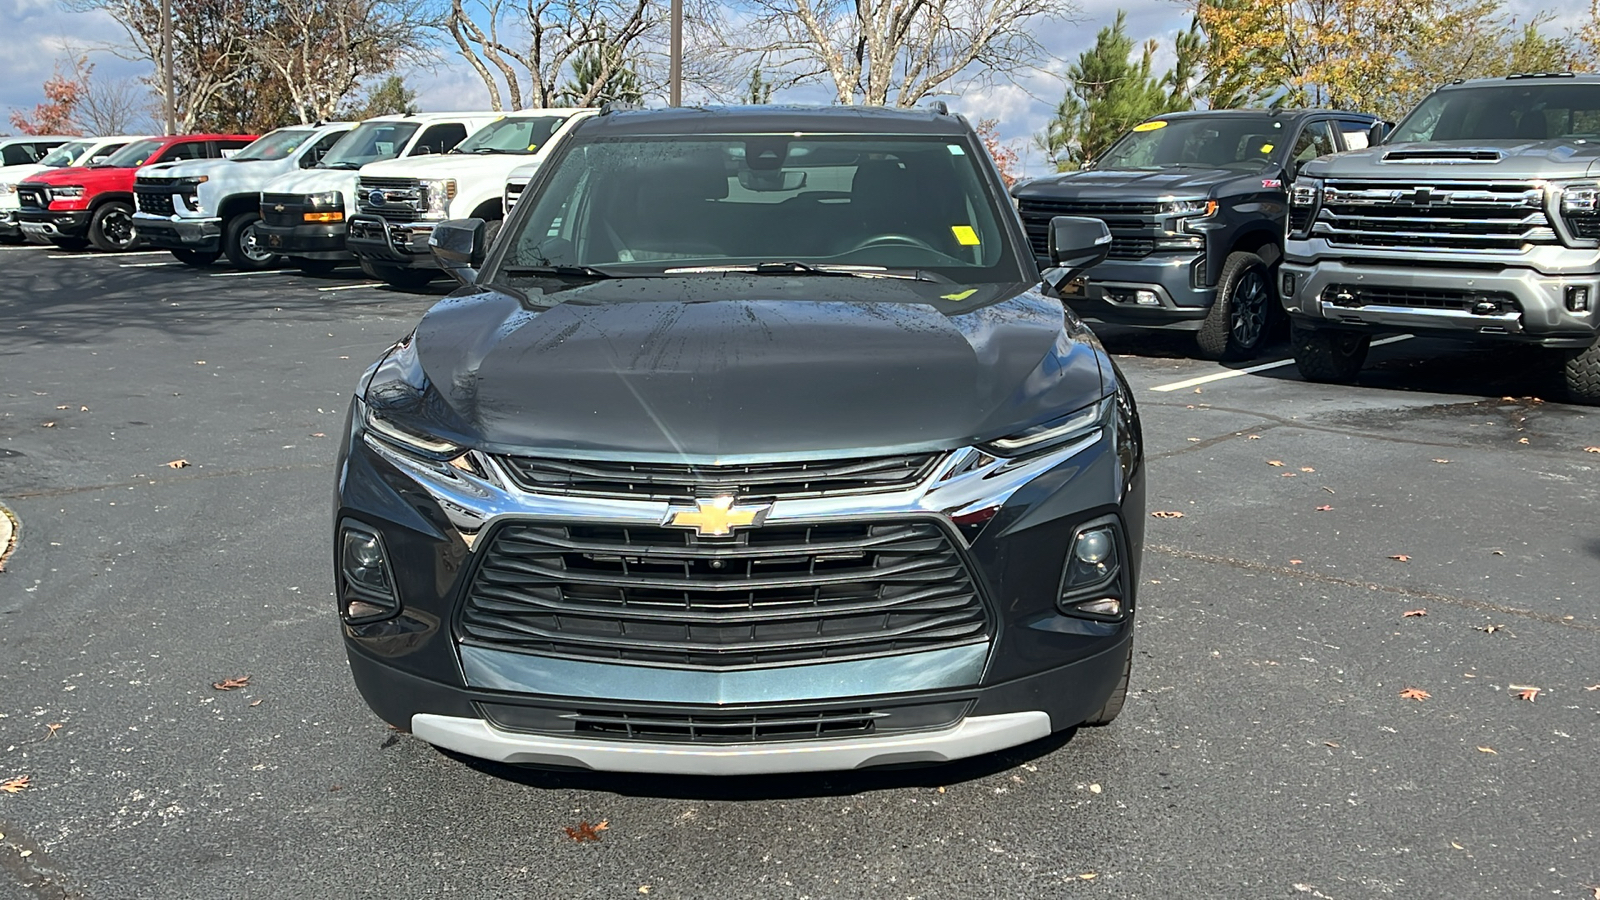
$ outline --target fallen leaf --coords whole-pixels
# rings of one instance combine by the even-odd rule
[[[1323,485],[1322,490],[1323,490],[1330,494],[1335,494],[1335,491],[1331,488],[1324,486]]]
[[[1198,394],[1203,393],[1202,389],[1198,387],[1194,389],[1193,393]]]
[[[1283,467],[1285,464],[1280,460],[1269,460],[1266,464],[1273,467]]]
[[[1293,559],[1289,560],[1289,565],[1299,565],[1303,564],[1303,560],[1297,559]]]
[[[1431,694],[1424,690],[1413,688],[1408,688],[1400,691],[1399,696],[1404,699],[1411,699],[1419,701],[1419,702],[1430,698]]]
[[[576,826],[569,826],[564,829],[569,838],[576,842],[596,842],[601,841],[600,832],[608,829],[608,820],[603,820],[593,825],[587,821],[582,821]]]
[[[1451,462],[1449,459],[1439,458],[1435,458],[1431,460],[1438,464],[1448,464]]]
[[[641,885],[638,890],[638,893],[643,894],[649,894],[651,889],[651,885]]]
[[[1455,841],[1451,841],[1451,846],[1456,849],[1461,850],[1466,849],[1461,845]]]
[[[0,791],[13,794],[19,793],[30,786],[31,777],[26,775],[14,777],[0,782]]]
[[[63,404],[61,405],[57,405],[54,409],[61,410],[66,410],[70,409],[70,405]]]
[[[1490,624],[1492,625],[1479,626],[1475,629],[1491,634],[1499,630],[1503,630],[1506,626],[1498,624]]]
[[[179,469],[191,466],[188,460],[179,458],[168,462],[166,466],[173,469]]]
[[[229,691],[247,686],[251,676],[247,675],[239,677],[230,678],[218,683],[213,683],[214,689],[222,691]]]
[[[1585,687],[1584,690],[1587,691],[1600,691],[1600,683]]]
[[[63,727],[62,723],[56,722],[58,723],[49,723],[45,726],[47,729],[47,734],[42,738],[38,740],[41,742],[46,741],[55,736],[57,732]]]
[[[196,360],[195,363],[197,365],[205,365],[207,364],[205,360]]]
[[[1177,511],[1157,511],[1152,513],[1151,512],[1152,517],[1159,518],[1184,518],[1184,513]]]
[[[1394,554],[1387,557],[1390,559],[1405,562],[1409,561],[1412,558],[1406,554]]]
[[[1596,453],[1600,453],[1600,446],[1589,446],[1584,448],[1584,452]],[[1600,889],[1597,889],[1597,897],[1600,897]]]
[[[1098,873],[1088,872],[1086,873],[1080,873],[1078,877],[1082,880],[1086,881],[1095,879]]]
[[[1325,741],[1324,743],[1326,747],[1337,748],[1341,746],[1337,743],[1329,741]]]
[[[1311,467],[1302,467],[1298,470],[1303,473],[1314,473],[1315,469]]]
[[[1197,443],[1201,441],[1201,439],[1196,437],[1187,438],[1187,442],[1193,442]]]
[[[1542,688],[1529,686],[1525,687],[1512,685],[1511,688],[1514,692],[1513,696],[1519,699],[1534,702]]]
[[[325,433],[319,432],[313,434],[310,436],[317,438],[322,438],[326,436]]]
[[[1517,443],[1520,444],[1525,445],[1529,444],[1529,440],[1526,436],[1518,439]]]
[[[252,701],[248,704],[251,707],[259,706],[262,702],[262,698],[259,698]]]
[[[1497,751],[1489,747],[1485,746],[1478,746],[1476,749],[1481,752],[1494,755],[1498,755]]]
[[[1095,784],[1090,784],[1088,788],[1091,793],[1098,794],[1102,793],[1103,787],[1097,783]]]
[[[1492,555],[1503,556],[1505,555],[1504,551],[1498,550],[1491,551]]]
[[[49,428],[56,427],[57,422],[53,421],[47,421],[42,423],[42,427]]]
[[[1298,473],[1292,472],[1284,472],[1286,473],[1281,473],[1280,477],[1297,477]]]
[[[1427,615],[1426,609],[1419,608],[1419,609],[1410,610],[1403,613],[1403,617],[1422,617]]]
[[[1253,434],[1246,437],[1247,440],[1260,440],[1260,435]]]
[[[80,406],[80,411],[85,412],[90,411],[88,406]]]
[[[1330,511],[1334,508],[1330,505],[1321,505],[1315,508],[1318,511]]]

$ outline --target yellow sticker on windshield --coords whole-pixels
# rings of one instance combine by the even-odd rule
[[[529,144],[527,148],[528,151],[531,152],[537,151],[539,144]]]
[[[1160,120],[1154,120],[1141,123],[1133,127],[1132,131],[1137,132],[1145,132],[1157,130],[1166,127],[1168,122]]]
[[[952,301],[961,301],[971,296],[977,292],[975,288],[956,293],[941,295],[941,298]]]
[[[980,244],[980,240],[976,232],[971,226],[965,225],[954,225],[951,229],[958,243],[963,246],[976,246]]]
[[[1274,148],[1273,144],[1268,143],[1261,145],[1259,152],[1263,154],[1267,154],[1271,153]]]

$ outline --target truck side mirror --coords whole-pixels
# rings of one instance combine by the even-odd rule
[[[1051,219],[1048,237],[1048,253],[1053,267],[1044,274],[1045,281],[1054,289],[1077,277],[1084,271],[1104,261],[1109,251],[1112,238],[1104,220],[1084,217],[1058,216]]]
[[[430,251],[441,267],[464,286],[473,284],[486,254],[485,221],[479,218],[445,220],[436,226],[429,238]]]
[[[1375,146],[1382,142],[1393,128],[1393,123],[1382,121],[1376,121],[1370,128],[1368,134],[1368,146]]]

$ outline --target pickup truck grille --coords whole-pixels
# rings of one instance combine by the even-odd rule
[[[47,194],[48,189],[42,186],[32,186],[24,184],[17,187],[19,205],[23,208],[32,209],[48,209],[49,201]]]
[[[1427,289],[1404,287],[1335,284],[1326,288],[1322,296],[1325,301],[1338,306],[1356,308],[1370,305],[1475,312],[1488,315],[1521,312],[1521,308],[1514,296],[1503,292],[1474,291],[1467,289]]]
[[[515,482],[527,491],[570,495],[675,500],[692,500],[729,494],[745,500],[769,500],[902,490],[911,487],[927,476],[942,454],[922,453],[893,456],[717,466],[514,457],[500,457]]]
[[[134,188],[136,209],[141,212],[162,216],[170,216],[174,214],[173,195],[179,191],[178,184],[169,180],[156,180],[137,177]]]
[[[1312,231],[1335,246],[1506,253],[1521,253],[1532,245],[1557,244],[1559,240],[1545,212],[1543,190],[1537,185],[1519,182],[1359,182],[1331,181],[1325,185],[1322,204]]]
[[[1060,215],[1082,216],[1104,220],[1113,238],[1107,256],[1112,259],[1141,259],[1155,251],[1155,236],[1159,229],[1160,205],[1153,203],[1098,201],[1076,201],[1030,198],[1019,199],[1019,208],[1031,248],[1036,255],[1042,257],[1048,255],[1048,239],[1050,219]]]
[[[721,539],[703,539],[686,530],[665,527],[508,522],[486,539],[481,560],[467,589],[458,629],[464,642],[528,652],[713,668],[832,659],[940,648],[985,640],[990,632],[989,615],[963,559],[944,529],[931,519],[761,526]]]
[[[524,181],[513,181],[508,183],[505,190],[504,201],[505,213],[508,215],[514,207],[527,186],[528,182]]]
[[[363,176],[358,180],[357,205],[361,213],[381,216],[389,221],[412,221],[420,219],[428,204],[426,190],[416,178],[384,178]]]
[[[303,215],[306,207],[306,196],[298,194],[263,193],[261,197],[261,215],[263,224],[275,227],[297,227],[304,223]]]

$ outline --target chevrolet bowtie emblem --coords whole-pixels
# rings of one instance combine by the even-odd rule
[[[276,204],[274,207],[274,211],[280,213],[285,211],[285,206],[282,204]]]
[[[698,500],[696,510],[677,510],[669,512],[666,522],[669,526],[694,528],[700,537],[728,536],[736,528],[758,525],[770,510],[770,505],[734,508],[734,497],[722,496],[708,500]]]

